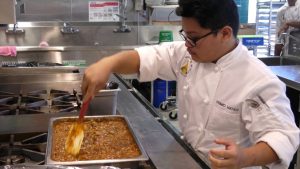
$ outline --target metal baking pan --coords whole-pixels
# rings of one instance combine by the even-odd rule
[[[79,117],[63,117],[51,118],[50,121],[48,131],[47,149],[46,152],[46,164],[49,165],[71,165],[69,166],[80,165],[93,166],[98,165],[96,166],[112,165],[117,167],[124,168],[137,169],[139,166],[141,162],[145,162],[149,159],[147,155],[140,142],[134,133],[134,132],[129,122],[125,116],[119,115],[107,115],[103,116],[88,116],[84,118],[88,119],[111,118],[122,118],[126,122],[127,126],[133,137],[141,153],[141,155],[137,157],[133,158],[121,159],[114,159],[96,160],[76,161],[71,161],[65,162],[55,161],[51,159],[52,143],[53,124],[56,121],[67,119],[74,119]]]

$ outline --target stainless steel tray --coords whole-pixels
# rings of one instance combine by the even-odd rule
[[[125,168],[124,167],[133,169],[134,168],[138,168],[139,163],[148,160],[148,157],[140,142],[134,133],[134,132],[129,122],[125,116],[119,115],[107,115],[103,116],[87,116],[86,119],[90,119],[109,118],[120,118],[124,119],[135,141],[138,146],[141,153],[141,155],[135,158],[120,159],[116,159],[96,160],[76,161],[65,162],[55,161],[51,159],[52,141],[53,125],[56,120],[67,119],[73,119],[78,117],[62,117],[54,118],[50,119],[50,121],[48,131],[47,149],[46,154],[46,164],[53,165],[51,164],[58,165],[91,165],[89,166],[98,165],[100,166],[105,165],[113,165],[118,167]]]
[[[116,115],[117,101],[117,99],[118,93],[122,90],[119,88],[115,89],[110,89],[100,90],[91,101],[89,107],[88,112],[89,110],[89,115]]]

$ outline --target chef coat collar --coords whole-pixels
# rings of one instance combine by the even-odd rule
[[[243,46],[241,42],[239,41],[238,40],[238,45],[230,52],[226,54],[219,59],[218,60],[215,64],[223,69],[225,69],[227,67],[235,60],[240,56],[239,54],[241,51]]]

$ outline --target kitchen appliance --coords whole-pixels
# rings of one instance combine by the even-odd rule
[[[15,58],[5,58],[1,61],[0,72],[0,162],[0,168],[7,164],[13,167],[17,164],[28,166],[44,165],[46,148],[48,126],[50,118],[55,117],[77,116],[81,105],[82,94],[81,93],[81,86],[82,74],[84,67],[68,66],[53,61],[45,62],[40,59],[40,62],[32,61],[16,61]],[[116,114],[117,99],[117,95],[120,90],[117,84],[109,83],[106,88],[98,92],[86,115],[101,115],[103,111],[105,114]],[[34,143],[30,142],[32,136],[35,140]],[[35,142],[36,140],[42,141],[41,143]]]
[[[41,73],[38,71],[33,71],[32,68],[21,67],[25,69],[30,69],[30,73],[26,72],[22,74],[10,74],[2,73],[0,68],[0,157],[0,168],[5,165],[9,165],[12,167],[19,165],[30,166],[44,165],[46,148],[48,126],[50,118],[54,117],[69,116],[73,116],[78,115],[78,111],[81,105],[82,94],[80,89],[82,74],[78,73],[69,73],[61,72],[53,67],[44,67],[47,69],[52,69],[56,71],[51,73]],[[107,88],[98,92],[97,97],[101,99],[93,103],[92,107],[99,107],[107,113],[115,113],[116,109],[117,94],[120,90],[117,84],[112,82],[107,84]],[[89,110],[87,115],[100,115],[101,111],[93,111]],[[19,72],[20,67],[13,68],[5,67],[13,72]]]
[[[119,159],[94,160],[76,161],[71,161],[65,162],[55,161],[51,159],[52,143],[53,127],[55,122],[60,120],[73,119],[78,118],[76,117],[60,117],[50,119],[48,134],[47,146],[46,155],[46,164],[51,165],[81,165],[90,166],[97,165],[99,166],[112,164],[117,167],[124,168],[137,169],[139,166],[140,162],[143,162],[148,160],[148,155],[147,157],[146,153],[138,139],[134,133],[130,124],[126,117],[121,115],[106,115],[104,116],[93,116],[85,117],[85,119],[105,119],[107,120],[111,119],[118,118],[124,119],[135,141],[141,153],[141,155],[135,158]]]
[[[81,103],[80,99],[82,95],[76,91],[80,91],[81,81],[58,81],[54,82],[48,79],[47,83],[40,82],[36,83],[26,83],[26,82],[14,84],[13,83],[7,84],[0,84],[0,134],[11,134],[29,132],[46,132],[48,129],[48,122],[51,117],[78,115],[78,111]],[[91,102],[92,109],[88,111],[88,115],[111,114],[116,114],[117,94],[120,89],[109,89],[101,90],[93,102]],[[54,77],[58,74],[52,76],[42,75],[47,78]]]
[[[44,164],[46,147],[47,137],[47,133],[28,133],[26,134],[16,134],[0,135],[1,140],[0,143],[0,166],[7,165],[15,165],[19,164],[30,165],[39,165]]]

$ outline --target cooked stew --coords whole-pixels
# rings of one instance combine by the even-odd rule
[[[79,155],[75,157],[69,154],[65,150],[65,142],[69,131],[71,126],[74,122],[74,119],[63,119],[55,121],[53,125],[52,146],[51,159],[55,161],[70,161],[81,160],[79,161],[92,160],[117,159],[132,158],[142,155],[127,125],[126,121],[122,118],[97,118],[85,119],[84,124],[85,129],[84,134],[84,138]]]

